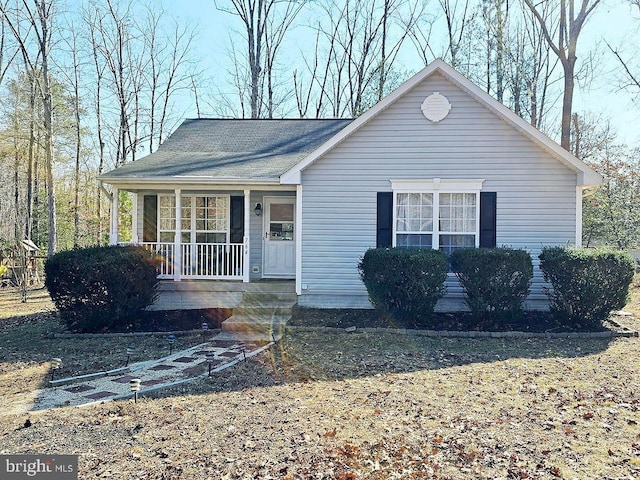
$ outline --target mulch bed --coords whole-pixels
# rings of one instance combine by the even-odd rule
[[[469,313],[460,312],[452,313],[436,313],[425,323],[404,322],[400,320],[382,317],[375,309],[322,309],[294,307],[292,318],[287,324],[293,326],[320,326],[338,328],[346,328],[350,327],[365,328],[382,327],[408,329],[423,329],[443,331],[510,331],[533,332],[583,332],[606,331],[606,327],[596,328],[577,325],[571,327],[563,326],[548,312],[524,312],[521,317],[508,319],[501,322],[489,321],[479,322]]]
[[[127,332],[159,332],[176,331],[199,330],[202,328],[202,323],[207,322],[209,330],[219,329],[223,321],[230,317],[232,313],[232,309],[214,308],[208,309],[178,310],[156,311],[148,311],[142,312],[138,318],[132,323],[119,330],[109,330],[114,333]]]

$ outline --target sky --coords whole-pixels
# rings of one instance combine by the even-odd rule
[[[640,10],[631,8],[625,0],[603,0],[595,15],[589,19],[581,34],[578,44],[578,62],[588,57],[589,51],[597,49],[600,53],[594,63],[596,67],[592,78],[588,84],[577,86],[574,98],[574,111],[601,113],[604,122],[609,119],[618,132],[618,137],[621,142],[640,146],[640,103],[633,104],[630,94],[620,91],[618,87],[618,76],[619,68],[605,42],[625,53],[634,47],[640,45]],[[201,67],[211,79],[211,93],[230,93],[225,80],[230,63],[228,56],[229,46],[234,36],[232,31],[241,29],[238,19],[217,9],[215,0],[173,0],[165,2],[165,9],[176,17],[187,20],[199,30],[197,46]],[[283,61],[300,56],[306,45],[312,45],[312,38],[305,26],[311,19],[300,16],[295,27],[290,30],[288,40],[293,47],[283,53]],[[403,67],[415,74],[423,65],[408,47],[401,59]],[[194,109],[185,112],[186,117],[197,117]],[[218,0],[218,5],[229,4],[224,0]],[[203,113],[210,114],[205,106]],[[430,0],[433,5],[437,0]]]

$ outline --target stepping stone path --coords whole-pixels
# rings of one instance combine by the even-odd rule
[[[214,352],[214,360],[212,364],[212,374],[260,352],[270,345],[263,346],[253,343],[213,338],[209,342],[184,350],[176,352],[169,356],[160,359],[131,364],[129,368],[121,370],[118,375],[110,375],[89,380],[78,377],[63,385],[42,389],[35,393],[35,397],[31,410],[40,410],[59,407],[80,405],[132,397],[129,385],[130,380],[136,378],[141,379],[141,389],[138,394],[141,398],[146,393],[182,383],[207,375],[209,367],[206,355]]]

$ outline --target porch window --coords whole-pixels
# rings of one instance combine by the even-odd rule
[[[229,211],[229,198],[226,196],[197,196],[195,200],[195,243],[226,243],[229,227],[228,217]]]
[[[192,243],[226,243],[229,235],[229,197],[225,195],[209,195],[203,196],[181,195],[181,207],[181,243],[185,244]],[[159,217],[158,226],[158,236],[160,242],[173,242],[175,235],[175,215],[176,203],[174,195],[160,195],[158,213]]]
[[[442,250],[449,255],[456,249],[479,246],[479,202],[482,180],[447,180],[433,179],[422,181],[392,181],[394,193],[394,233],[393,238],[394,246],[404,248],[430,248]]]

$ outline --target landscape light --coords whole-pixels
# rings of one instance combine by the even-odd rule
[[[133,392],[134,396],[134,403],[137,403],[138,393],[140,391],[141,385],[141,379],[137,378],[133,379],[131,379],[129,383],[131,392]]]
[[[170,350],[169,354],[171,355],[172,354],[173,346],[176,340],[176,336],[173,334],[169,334],[167,338],[167,340],[169,344]]]
[[[125,367],[127,367],[129,363],[131,355],[133,355],[134,352],[135,354],[135,345],[129,345],[126,350],[127,357],[126,360]]]
[[[208,330],[208,324],[207,322],[203,322],[201,326],[202,330],[203,338],[203,342],[207,334]]]
[[[207,353],[206,354],[206,360],[208,364],[208,376],[211,377],[211,371],[213,364],[215,360],[215,353],[213,352],[209,352]]]
[[[62,363],[62,359],[60,358],[52,358],[51,361],[51,381],[54,381],[55,371],[61,368]]]

